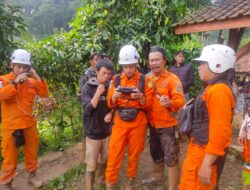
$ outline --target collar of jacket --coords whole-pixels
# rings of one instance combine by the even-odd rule
[[[178,67],[176,63],[175,64],[174,66],[178,68],[184,66],[185,64],[185,62],[181,63]]]
[[[8,77],[10,80],[14,80],[16,77],[16,75],[13,71],[8,74]]]
[[[129,80],[139,78],[140,74],[139,71],[136,71],[134,75],[129,79],[128,78],[123,72],[120,77],[122,79],[123,78],[127,78]]]
[[[165,70],[157,77],[156,77],[153,72],[152,77],[152,78],[156,78],[165,77],[169,74],[168,73],[167,69],[163,69]]]

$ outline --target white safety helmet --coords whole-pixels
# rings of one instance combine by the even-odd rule
[[[139,56],[138,52],[134,46],[130,45],[126,45],[122,47],[119,54],[119,63],[120,65],[131,64],[137,64],[139,61]]]
[[[195,61],[202,61],[207,62],[210,70],[214,73],[222,73],[228,70],[229,69],[234,68],[236,59],[235,55],[235,51],[231,48],[227,46],[219,44],[212,44],[214,45],[209,45],[203,48],[201,55],[199,58],[193,59]]]
[[[11,60],[12,63],[19,64],[31,65],[31,54],[25,50],[22,49],[18,49],[16,50],[12,53]]]

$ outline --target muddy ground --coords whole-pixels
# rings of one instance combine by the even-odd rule
[[[233,150],[232,154],[230,153],[227,158],[226,164],[223,172],[222,175],[220,183],[220,190],[240,190],[242,189],[241,180],[241,175],[243,162],[242,161]],[[154,190],[154,187],[149,185],[144,185],[142,184],[142,180],[150,176],[151,174],[151,164],[152,160],[149,154],[149,150],[147,145],[145,150],[141,156],[139,168],[138,177],[136,181],[135,190]],[[73,181],[73,183],[69,185],[66,189],[84,190],[85,189],[85,185],[84,174]],[[120,173],[120,177],[119,190],[122,190],[126,179],[125,175],[126,158],[123,164],[123,167]],[[186,143],[182,143],[182,149],[184,148],[185,144]],[[165,184],[165,189],[167,190],[167,181]],[[164,177],[167,179],[167,176]]]
[[[63,151],[58,152],[54,152],[40,158],[39,161],[39,168],[37,174],[44,182],[46,184],[57,177],[61,176],[73,168],[79,166],[82,162],[82,146],[80,142],[74,146]],[[227,158],[227,159],[220,183],[220,190],[238,190],[242,189],[241,182],[241,175],[243,162],[239,150],[242,150],[237,148],[238,150],[237,152],[235,149],[231,150]],[[154,187],[145,185],[142,184],[142,180],[150,176],[151,174],[151,166],[152,160],[149,154],[148,142],[146,142],[145,149],[141,156],[135,190],[154,190]],[[56,189],[75,190],[85,190],[85,178],[84,173],[85,168],[86,167],[82,166],[82,171],[80,175],[76,175],[71,181],[67,181],[62,188],[49,188],[45,185],[42,190]],[[22,163],[18,165],[17,175],[13,183],[13,185],[15,190],[31,190],[34,188],[28,184],[26,179],[27,175],[23,168],[23,164]],[[241,117],[234,117],[236,118],[234,122],[235,126],[233,140],[233,144],[237,147],[237,139],[239,128],[239,124],[241,121]],[[124,183],[126,178],[124,174],[125,174],[126,159],[126,154],[124,159],[123,166],[120,172],[120,178],[119,189],[122,189]],[[186,142],[182,140],[181,147],[182,157],[184,157],[185,148]],[[167,190],[167,181],[165,186]],[[0,189],[2,189],[1,185]]]

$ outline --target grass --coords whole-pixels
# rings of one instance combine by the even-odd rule
[[[75,189],[74,185],[80,182],[78,181],[83,181],[83,177],[85,172],[85,166],[82,164],[78,166],[77,167],[70,170],[62,176],[59,177],[53,180],[49,181],[50,182],[41,189],[42,190],[64,190],[68,189],[71,190]]]

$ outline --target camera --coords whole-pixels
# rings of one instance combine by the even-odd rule
[[[120,87],[122,86],[118,87],[117,91],[122,93],[123,94],[129,94],[138,92],[136,88],[134,87]]]

